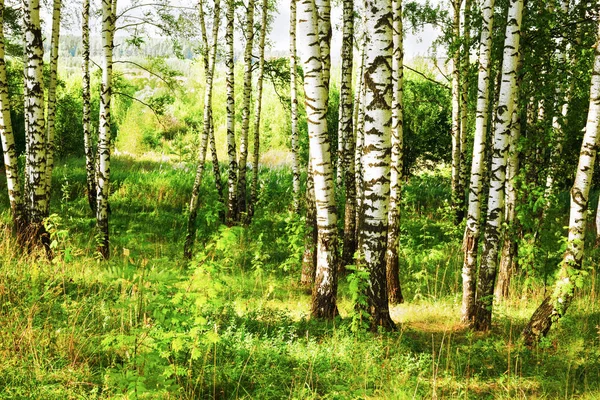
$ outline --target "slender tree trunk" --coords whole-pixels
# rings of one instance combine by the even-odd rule
[[[340,130],[345,132],[337,135],[343,137],[343,152],[339,155],[343,158],[344,182],[346,197],[346,206],[344,210],[344,240],[343,244],[341,268],[354,264],[354,254],[356,250],[356,167],[354,160],[354,155],[356,148],[354,108],[358,107],[358,102],[352,108],[352,74],[354,50],[354,0],[345,0],[343,4],[344,9],[343,13],[344,25],[342,47],[342,83],[340,93]],[[360,93],[362,84],[363,65],[362,58],[358,70],[359,75],[356,86],[356,93]]]
[[[507,160],[509,148],[510,128],[515,97],[517,65],[520,40],[520,32],[523,9],[523,0],[510,0],[505,39],[502,71],[502,80],[498,105],[495,114],[495,128],[492,155],[491,175],[489,192],[484,244],[477,284],[477,296],[475,306],[475,312],[474,325],[475,329],[484,331],[490,329],[492,312],[494,285],[497,271],[499,243],[503,219]]]
[[[298,29],[302,42],[302,57],[304,68],[304,80],[305,100],[309,134],[310,160],[313,174],[318,233],[315,283],[313,289],[311,313],[313,317],[322,318],[332,318],[338,314],[336,303],[337,289],[337,216],[334,194],[334,176],[331,158],[331,148],[327,128],[327,87],[324,82],[323,75],[323,65],[318,41],[311,39],[318,37],[317,13],[314,0],[300,0]]]
[[[9,200],[10,204],[14,227],[18,237],[21,237],[21,232],[25,218],[23,204],[23,196],[19,181],[19,171],[10,111],[10,102],[9,98],[7,74],[5,60],[4,13],[4,0],[0,0],[0,138],[3,150],[3,156]]]
[[[600,246],[600,197],[599,195],[595,219],[596,236],[595,245],[596,247]]]
[[[352,83],[353,67],[353,53],[354,17],[353,0],[343,0],[343,36],[341,53],[342,57],[340,87],[338,141],[342,141],[338,145],[338,179],[344,178],[345,194],[345,211],[342,261],[340,265],[340,272],[344,272],[344,267],[353,263],[353,256],[356,249],[355,223],[356,203],[355,170],[353,163],[354,148]]]
[[[295,212],[299,214],[300,208],[300,170],[298,148],[298,109],[297,86],[297,68],[296,35],[296,0],[291,0],[290,3],[290,88],[291,110],[291,139],[292,161],[292,172],[294,200],[293,207]]]
[[[43,244],[47,239],[43,223],[47,207],[46,182],[45,178],[46,166],[46,147],[44,105],[43,72],[43,45],[40,21],[40,5],[39,0],[23,0],[26,53],[26,67],[25,80],[26,92],[24,109],[27,130],[25,139],[28,143],[27,162],[28,168],[25,178],[25,186],[28,229],[27,236],[33,243],[37,243],[41,238]]]
[[[366,268],[369,273],[369,285],[366,291],[372,327],[380,326],[390,330],[396,327],[389,314],[386,273],[386,250],[388,226],[388,214],[390,191],[390,171],[392,100],[393,85],[392,80],[392,51],[393,45],[392,22],[393,17],[391,0],[366,0],[367,21],[366,30],[371,37],[366,51],[365,70],[365,83],[366,89],[363,157],[364,189],[360,223],[359,245]]]
[[[248,136],[250,124],[250,110],[252,87],[252,52],[254,37],[254,0],[248,0],[245,29],[246,41],[244,56],[244,64],[245,66],[243,88],[242,113],[242,121],[240,141],[240,150],[238,184],[237,192],[238,198],[238,216],[241,220],[246,218],[247,206],[247,200],[246,196],[247,188],[246,178],[247,172],[248,146]]]
[[[463,323],[472,323],[474,315],[475,293],[475,277],[477,266],[477,256],[480,233],[481,205],[486,157],[485,158],[486,136],[488,125],[488,117],[490,86],[490,75],[491,69],[490,62],[492,37],[494,0],[486,0],[481,4],[482,22],[482,28],[480,42],[478,68],[478,91],[477,98],[475,132],[469,193],[467,221],[463,240],[464,260],[462,273],[463,287],[463,292],[461,312],[461,319]]]
[[[331,51],[330,47],[332,35],[331,18],[331,0],[315,0],[318,22],[318,34],[322,67],[323,84],[327,91],[327,106],[329,99],[329,92],[331,68]]]
[[[213,79],[215,66],[218,25],[220,18],[220,0],[215,1],[215,16],[213,30],[213,44],[210,49],[208,73],[206,79],[203,120],[203,127],[201,137],[201,142],[197,169],[190,202],[187,232],[184,248],[184,257],[191,260],[196,233],[196,226],[197,212],[199,204],[200,191],[205,165],[207,146],[211,130]]]
[[[199,1],[199,8],[201,33],[203,52],[203,61],[205,73],[205,78],[210,73],[209,56],[212,47],[218,45],[218,23],[213,24],[213,30],[212,35],[213,39],[212,46],[209,41],[207,33],[205,15],[203,4],[203,1]],[[223,204],[225,204],[223,185],[221,179],[220,164],[219,164],[214,133],[214,129],[212,113],[212,104],[210,108],[209,125],[209,134],[208,141],[211,154],[213,171],[216,189]],[[224,219],[224,215],[220,215],[222,221]]]
[[[228,225],[232,225],[238,219],[237,206],[237,182],[238,170],[235,131],[235,96],[234,73],[234,24],[235,4],[234,0],[227,0],[226,27],[226,33],[225,37],[226,43],[226,57],[225,61],[226,69],[227,103],[227,144],[229,164],[228,179],[228,190],[227,221]]]
[[[222,204],[225,204],[223,184],[221,178],[220,166],[217,153],[212,112],[212,106],[211,108],[209,120],[209,147],[211,154],[212,163],[214,180],[215,180],[215,187],[219,195],[219,199],[221,200]],[[225,213],[219,212],[220,220],[225,222]]]
[[[265,61],[265,43],[267,30],[268,16],[268,0],[263,0],[262,4],[261,25],[259,44],[259,67],[257,81],[257,93],[256,97],[254,121],[254,143],[253,166],[251,188],[251,197],[248,209],[248,213],[250,218],[254,215],[258,194],[258,174],[260,151],[260,122],[262,102],[263,80]]]
[[[363,153],[365,130],[365,105],[366,87],[364,79],[366,53],[368,38],[365,32],[363,40],[361,54],[361,75],[357,86],[356,101],[357,105],[355,115],[356,122],[355,126],[356,138],[355,161],[356,212],[356,217],[355,222],[356,232],[355,237],[358,242],[360,219],[362,214],[364,189],[363,180],[364,175],[363,164]]]
[[[560,78],[556,81],[555,98],[555,106],[553,110],[552,125],[552,146],[548,172],[546,180],[546,189],[544,195],[547,200],[547,204],[544,210],[544,214],[549,206],[549,197],[553,195],[555,183],[555,177],[559,169],[564,142],[564,132],[563,125],[568,111],[570,96],[570,92],[565,87],[565,81],[561,81],[562,77],[569,74],[566,57],[566,49],[562,49],[563,38],[557,38],[558,53],[556,57],[556,65],[560,71],[556,76]],[[560,12],[565,15],[569,12],[569,0],[561,0],[560,5]]]
[[[471,0],[464,0],[462,35],[462,46],[460,70],[460,116],[461,120],[460,125],[460,136],[459,140],[460,152],[459,163],[458,180],[459,207],[457,211],[457,222],[461,223],[465,216],[465,194],[467,175],[466,152],[466,146],[468,122],[468,92],[469,84],[468,80],[470,60],[470,31],[471,25],[470,21],[471,9]]]
[[[453,17],[453,45],[454,50],[452,58],[452,84],[451,88],[452,102],[452,123],[451,127],[452,145],[452,205],[455,215],[455,223],[460,223],[463,218],[463,204],[464,190],[461,194],[460,182],[461,160],[461,98],[460,73],[460,47],[458,43],[460,39],[460,13],[462,0],[453,0],[452,4],[454,12]]]
[[[560,319],[566,312],[572,301],[575,288],[579,286],[583,277],[581,270],[584,253],[585,235],[589,194],[600,135],[600,25],[599,23],[597,41],[595,47],[595,57],[590,92],[590,102],[587,121],[574,183],[571,192],[571,199],[569,229],[567,244],[567,249],[562,260],[560,274],[555,284],[552,294],[546,297],[542,303],[534,313],[523,333],[525,343],[531,345],[547,334],[553,323]]]
[[[302,260],[301,285],[307,288],[312,288],[314,281],[316,270],[317,256],[315,247],[317,242],[316,208],[315,201],[315,190],[311,162],[310,149],[309,152],[309,161],[307,171],[306,212],[304,250]]]
[[[394,91],[394,96],[392,104],[391,160],[389,209],[388,220],[386,263],[387,284],[389,301],[392,304],[404,303],[399,278],[399,259],[398,255],[399,247],[400,211],[401,184],[403,167],[403,59],[404,55],[403,46],[402,0],[393,0],[394,13],[393,17],[394,51],[392,63]]]
[[[96,185],[96,174],[94,150],[92,146],[91,133],[91,115],[90,74],[89,66],[90,62],[90,36],[89,27],[90,5],[90,0],[84,0],[82,14],[82,44],[83,48],[82,57],[82,122],[84,138],[84,149],[86,161],[86,177],[88,204],[95,215],[97,206]]]
[[[60,33],[61,5],[61,0],[54,0],[53,5],[50,63],[49,67],[50,71],[47,101],[46,140],[47,144],[46,157],[46,171],[45,175],[46,183],[46,194],[47,196],[46,207],[49,207],[51,193],[52,175],[54,165],[55,139],[56,99],[57,74],[58,64],[58,57]],[[45,209],[45,215],[48,215],[49,209]]]
[[[103,48],[102,71],[102,81],[100,101],[100,115],[99,130],[97,184],[97,225],[101,236],[98,250],[104,259],[108,259],[110,255],[109,240],[109,202],[110,189],[109,185],[110,179],[111,131],[111,117],[110,112],[112,92],[112,83],[113,73],[112,69],[113,59],[113,42],[115,26],[116,2],[109,0],[102,0],[102,44]]]
[[[511,278],[516,270],[516,257],[518,253],[517,225],[516,214],[517,193],[516,180],[519,170],[519,148],[518,143],[520,139],[521,127],[519,104],[519,95],[515,93],[515,103],[512,114],[511,127],[510,126],[511,133],[509,143],[509,152],[506,177],[505,192],[506,199],[505,204],[505,224],[508,228],[508,232],[504,235],[498,277],[498,282],[495,289],[495,294],[496,300],[501,300],[509,297],[509,291]],[[522,75],[521,73],[523,52],[519,50],[517,73],[517,87],[520,87],[522,80]]]

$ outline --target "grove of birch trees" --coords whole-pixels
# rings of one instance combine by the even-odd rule
[[[595,166],[600,137],[600,3],[596,0],[441,0],[434,2],[399,0],[261,0],[200,0],[196,2],[102,0],[0,1],[0,136],[3,152],[3,224],[26,262],[63,266],[80,257],[88,265],[113,271],[115,263],[141,265],[130,280],[140,279],[127,293],[139,297],[135,319],[140,327],[152,327],[167,315],[187,336],[178,343],[167,333],[147,348],[172,340],[158,358],[188,366],[188,373],[164,373],[185,380],[195,374],[192,362],[218,352],[195,353],[197,342],[218,346],[219,313],[180,322],[170,311],[140,312],[153,301],[142,297],[145,290],[181,310],[206,307],[229,288],[227,300],[240,314],[239,293],[255,290],[267,275],[273,280],[261,299],[292,303],[305,294],[301,315],[327,328],[351,319],[351,328],[397,336],[420,330],[405,310],[425,304],[436,310],[439,298],[452,313],[453,332],[492,335],[510,322],[510,337],[529,349],[553,347],[551,327],[580,323],[572,314],[582,303],[595,302],[600,231],[599,172]],[[158,210],[122,197],[130,189],[124,182],[137,162],[144,173],[168,176],[171,170],[182,171],[181,181],[167,181],[156,194],[141,176],[138,197],[157,204],[169,197],[175,217],[160,221]],[[161,291],[142,279],[161,274],[152,265],[157,259],[175,266],[189,282]],[[409,51],[429,28],[438,35],[425,57]],[[126,57],[125,51],[144,53],[155,39],[169,48],[165,56]],[[73,190],[76,174],[65,167],[73,159],[82,160],[82,179]],[[79,249],[66,248],[69,231],[86,239]],[[161,243],[153,253],[130,250],[151,239]],[[143,220],[158,230],[153,234],[137,231]],[[507,313],[512,307],[526,310],[526,316]],[[72,207],[73,197],[82,198],[83,207]],[[145,152],[126,147],[137,141]],[[131,355],[110,359],[114,366]],[[185,341],[190,358],[179,353]],[[218,398],[215,371],[212,398]],[[58,220],[73,226],[61,231]]]

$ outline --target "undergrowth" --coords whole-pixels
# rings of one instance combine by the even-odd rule
[[[82,161],[70,160],[56,168],[51,218],[47,221],[55,257],[51,263],[39,254],[20,253],[9,229],[9,211],[3,212],[0,251],[0,397],[4,399],[163,399],[242,398],[270,399],[425,398],[501,399],[528,398],[598,398],[600,394],[600,309],[596,297],[597,277],[593,271],[566,317],[535,350],[522,346],[520,332],[545,292],[542,280],[532,280],[514,279],[512,299],[495,307],[493,331],[483,334],[472,332],[459,323],[462,226],[454,227],[448,205],[449,181],[445,170],[417,174],[404,188],[401,249],[401,280],[406,303],[390,309],[399,331],[375,334],[363,329],[354,305],[361,302],[360,289],[367,278],[361,270],[340,281],[338,300],[341,316],[333,321],[310,320],[310,298],[298,283],[305,222],[289,210],[291,173],[285,168],[261,170],[261,198],[253,221],[248,227],[225,227],[219,220],[221,209],[212,176],[205,177],[194,260],[185,264],[181,256],[188,198],[193,178],[188,165],[118,158],[113,165],[111,232],[112,259],[106,263],[95,260],[94,219],[85,201],[85,173]],[[588,267],[600,258],[597,248],[588,251]],[[1,205],[7,210],[6,192],[2,190]]]

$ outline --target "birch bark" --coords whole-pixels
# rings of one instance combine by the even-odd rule
[[[60,33],[61,7],[61,0],[54,0],[53,6],[51,42],[50,60],[49,71],[50,69],[47,100],[46,137],[47,146],[46,167],[45,177],[46,181],[46,197],[47,195],[46,208],[49,207],[51,192],[52,174],[54,165],[55,139],[56,101],[57,72],[58,68],[58,57]],[[44,211],[47,217],[49,211],[48,208]]]
[[[477,266],[477,255],[480,232],[481,202],[486,156],[485,158],[486,136],[488,125],[488,114],[490,90],[490,62],[492,38],[494,0],[482,0],[480,7],[483,20],[480,41],[478,67],[478,89],[477,98],[475,132],[469,192],[467,221],[463,240],[464,260],[462,273],[463,291],[461,314],[462,323],[471,323],[474,316],[475,290],[475,277]]]
[[[317,11],[314,0],[300,0],[298,31],[302,40],[302,57],[304,68],[304,85],[309,137],[310,157],[314,186],[318,233],[317,242],[316,267],[315,281],[313,291],[311,312],[313,317],[332,318],[338,314],[336,303],[337,287],[337,214],[333,189],[334,177],[331,159],[331,148],[327,128],[327,87],[324,82],[322,57],[318,37]]]
[[[21,235],[25,216],[23,206],[23,195],[19,180],[19,170],[14,135],[12,128],[6,66],[5,60],[4,13],[4,0],[0,0],[0,139],[3,150],[3,158],[9,199],[14,227],[19,238]]]
[[[523,0],[510,0],[505,37],[501,84],[498,104],[495,114],[495,129],[493,143],[491,172],[487,216],[485,228],[484,243],[477,284],[477,296],[475,304],[474,326],[476,330],[489,330],[491,326],[494,287],[497,271],[499,243],[503,218],[505,195],[506,167],[509,148],[510,129],[515,97],[518,54],[520,47],[520,32],[523,10]]]
[[[247,211],[247,201],[246,197],[247,189],[246,177],[247,173],[248,145],[248,136],[250,124],[250,106],[252,90],[252,51],[254,39],[254,0],[248,0],[246,16],[245,32],[246,40],[244,55],[244,64],[245,68],[244,73],[243,89],[242,108],[242,122],[240,138],[240,156],[238,166],[238,185],[237,189],[238,211],[238,217],[243,220]]]
[[[401,184],[403,165],[403,60],[404,56],[403,41],[402,6],[402,0],[393,0],[393,44],[394,48],[392,66],[394,93],[392,105],[391,156],[390,189],[386,258],[386,268],[388,295],[390,304],[404,303],[399,278],[399,260],[398,253],[399,249],[400,209]]]
[[[220,0],[215,0],[215,16],[213,28],[213,42],[210,49],[209,60],[209,68],[206,80],[204,104],[203,127],[201,135],[201,142],[197,169],[190,202],[189,209],[187,232],[184,248],[184,257],[191,260],[196,233],[196,221],[199,202],[200,192],[205,165],[207,146],[211,129],[213,81],[216,55],[218,26],[220,19]]]
[[[387,239],[390,189],[390,166],[393,83],[392,82],[392,53],[393,45],[392,22],[392,0],[366,0],[367,21],[366,30],[370,37],[366,53],[364,80],[366,88],[364,141],[362,159],[364,179],[363,184],[364,189],[360,225],[359,245],[363,262],[369,274],[369,285],[366,292],[372,327],[381,326],[387,329],[396,328],[389,314],[385,259]]]
[[[559,278],[555,283],[553,293],[545,299],[532,316],[523,334],[526,343],[531,345],[547,334],[553,323],[560,319],[566,312],[572,301],[575,288],[580,285],[583,278],[581,271],[584,253],[585,234],[589,195],[597,150],[600,142],[600,25],[599,23],[590,91],[590,102],[586,126],[574,182],[571,193],[569,228],[567,243],[567,249],[563,257]]]
[[[98,245],[98,251],[104,259],[108,259],[110,255],[109,240],[109,214],[108,209],[110,190],[109,184],[110,180],[111,130],[111,116],[110,112],[112,92],[113,69],[113,43],[115,26],[116,0],[102,0],[102,78],[100,102],[99,138],[98,149],[97,192],[97,201],[96,214],[97,224],[100,234],[100,241]]]

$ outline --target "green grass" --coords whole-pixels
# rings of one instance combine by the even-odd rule
[[[567,315],[537,349],[527,349],[518,335],[543,295],[541,284],[522,292],[522,279],[514,280],[514,298],[495,308],[493,330],[486,334],[474,333],[459,324],[462,227],[453,227],[448,206],[448,178],[444,171],[420,174],[407,184],[403,201],[401,278],[407,302],[390,309],[399,331],[374,333],[353,330],[351,290],[344,277],[339,284],[340,318],[330,322],[309,320],[310,297],[299,284],[299,253],[302,241],[302,221],[286,209],[291,202],[290,173],[286,168],[261,169],[262,199],[253,223],[247,228],[220,226],[218,197],[210,173],[205,177],[195,259],[187,265],[181,257],[192,171],[167,163],[120,157],[112,165],[111,261],[99,262],[95,256],[94,221],[84,196],[85,178],[82,160],[66,160],[56,167],[52,208],[56,258],[50,263],[37,254],[23,254],[17,249],[8,227],[8,210],[1,215],[0,282],[0,399],[145,399],[246,398],[267,399],[410,399],[417,398],[510,399],[599,398],[600,394],[600,305],[596,296],[597,278],[593,272]],[[588,251],[589,266],[598,261],[597,249]],[[0,193],[2,209],[7,210],[6,192]]]

